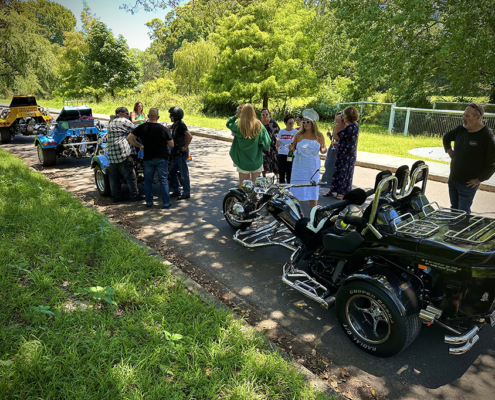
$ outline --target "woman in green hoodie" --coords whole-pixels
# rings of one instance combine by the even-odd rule
[[[229,118],[226,125],[232,131],[234,138],[230,151],[230,155],[237,168],[241,185],[244,180],[250,179],[254,182],[260,175],[263,169],[263,155],[262,150],[269,150],[271,141],[265,128],[257,118],[253,107],[250,103],[238,108],[235,116]],[[235,121],[239,118],[238,122]]]

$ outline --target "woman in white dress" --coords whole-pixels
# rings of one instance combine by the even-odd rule
[[[319,157],[319,153],[326,153],[327,151],[323,134],[318,130],[317,123],[319,119],[317,112],[312,109],[307,109],[303,111],[303,117],[302,126],[298,133],[296,134],[290,147],[291,151],[296,151],[292,168],[291,184],[296,184],[309,183],[311,178],[317,183],[320,178],[319,172],[315,173],[321,166],[321,161]],[[319,195],[319,186],[307,186],[309,187],[293,188],[291,190],[295,197],[300,200],[309,201],[311,208],[317,206]]]

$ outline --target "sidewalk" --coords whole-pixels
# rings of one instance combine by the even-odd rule
[[[388,170],[395,172],[398,167],[402,165],[408,165],[410,168],[415,161],[421,159],[419,156],[415,159],[411,158],[396,157],[394,156],[358,151],[356,165],[362,167],[383,170]],[[189,130],[193,135],[231,142],[233,139],[230,131],[217,129],[200,127],[196,126],[188,125]],[[428,161],[429,171],[429,180],[447,183],[450,170],[450,165]],[[480,186],[480,190],[495,192],[495,174],[490,179],[484,182]],[[93,114],[94,117],[103,121],[109,121],[109,115],[103,114]],[[59,113],[61,109],[49,109],[54,113]],[[8,107],[8,104],[0,103],[0,106]],[[322,155],[320,157],[323,161],[326,157]]]

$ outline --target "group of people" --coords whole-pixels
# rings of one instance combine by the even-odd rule
[[[318,155],[327,153],[324,135],[319,131],[317,123],[319,119],[318,113],[312,109],[306,109],[297,119],[298,126],[294,129],[295,117],[291,114],[284,116],[285,129],[281,130],[276,121],[270,118],[269,112],[265,107],[261,112],[261,121],[257,119],[255,111],[251,104],[246,104],[237,108],[237,113],[227,121],[227,127],[231,130],[234,137],[230,154],[239,174],[240,185],[246,179],[255,180],[262,172],[264,176],[269,172],[276,173],[280,183],[305,184],[311,180],[319,181],[321,162]],[[352,187],[352,181],[356,157],[359,129],[358,123],[359,113],[355,107],[348,107],[342,112],[337,114],[335,118],[336,125],[331,133],[327,132],[332,141],[330,153],[327,157],[323,179],[330,187],[330,191],[323,196],[335,195],[340,200]],[[319,198],[318,186],[291,188],[294,195],[300,200],[308,200],[311,207],[316,206]]]
[[[110,167],[109,171],[110,185],[113,203],[122,202],[121,187],[121,178],[125,179],[131,194],[131,201],[140,201],[145,200],[147,208],[153,206],[152,186],[155,174],[157,172],[162,198],[162,208],[169,208],[171,204],[171,197],[175,197],[179,200],[190,199],[190,182],[187,162],[189,155],[189,145],[192,139],[192,135],[183,121],[184,113],[182,109],[176,106],[169,109],[169,114],[171,125],[166,126],[158,122],[160,117],[158,109],[150,107],[149,114],[145,117],[142,103],[137,102],[131,115],[126,107],[120,107],[116,109],[115,116],[108,125],[107,142],[107,155]],[[143,150],[144,178],[144,198],[139,191],[134,166],[139,150]],[[172,194],[169,190],[168,180],[169,174],[172,188]],[[182,182],[182,193],[178,175],[179,171]]]

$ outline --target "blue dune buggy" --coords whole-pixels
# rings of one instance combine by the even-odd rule
[[[44,166],[50,166],[55,165],[57,157],[83,158],[92,157],[100,153],[105,146],[104,139],[105,130],[101,122],[93,119],[91,108],[87,105],[79,105],[77,106],[64,106],[55,123],[50,125],[46,134],[42,135],[36,135],[34,144],[37,148],[38,156],[40,163]]]

